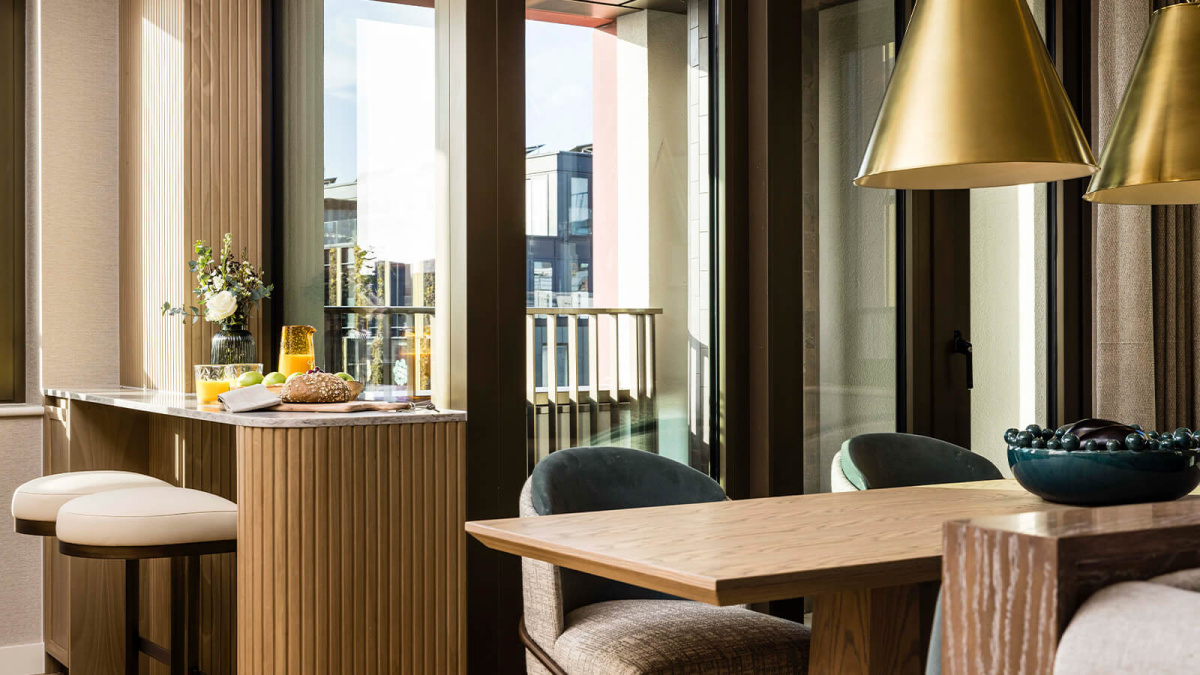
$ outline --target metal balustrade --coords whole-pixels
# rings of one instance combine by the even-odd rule
[[[557,449],[600,442],[631,445],[657,453],[656,317],[664,312],[658,308],[596,308],[528,307],[525,319],[526,398],[529,466]],[[427,397],[431,350],[434,308],[398,306],[326,306],[325,311],[325,362],[332,371],[344,370],[374,386],[392,387],[410,398]],[[393,376],[402,360],[403,382]]]
[[[652,452],[657,452],[657,428],[655,354],[655,319],[663,310],[656,308],[556,308],[531,307],[526,309],[526,356],[527,449],[529,466],[560,448],[589,444],[606,435],[610,442],[629,441]],[[565,341],[560,342],[559,324],[565,324]],[[545,340],[537,340],[539,324],[544,327]],[[565,359],[558,359],[560,345],[565,348]],[[559,368],[565,365],[566,375],[560,378]],[[537,377],[540,363],[543,377]]]
[[[428,386],[432,348],[432,334],[435,309],[431,307],[409,306],[325,306],[325,365],[330,372],[346,371],[356,378],[371,385],[389,386],[408,399],[429,397],[430,393]],[[400,383],[394,375],[398,363],[402,363],[405,380]],[[378,377],[371,377],[371,368],[378,368]],[[348,326],[345,319],[348,315],[356,318]],[[372,358],[372,349],[379,349],[378,358]]]

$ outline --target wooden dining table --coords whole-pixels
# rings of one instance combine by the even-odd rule
[[[944,522],[953,520],[1069,508],[1043,501],[1009,479],[970,483],[793,496],[547,516],[467,522],[466,531],[491,548],[714,605],[730,605],[806,597],[814,599],[810,673],[922,673],[941,565]]]

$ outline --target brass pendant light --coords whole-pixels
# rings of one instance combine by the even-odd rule
[[[1096,171],[1095,161],[1025,0],[917,0],[856,185],[892,189],[963,189],[1055,181],[1090,175]]]
[[[1085,198],[1091,202],[1117,204],[1200,204],[1200,5],[1194,2],[1171,5],[1154,12],[1144,44],[1103,153],[1100,172],[1093,177]]]

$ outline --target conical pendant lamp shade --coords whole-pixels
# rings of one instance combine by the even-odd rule
[[[1122,204],[1200,204],[1200,4],[1176,4],[1154,12],[1146,39],[1103,153],[1100,172],[1094,176],[1085,198],[1092,202]]]
[[[961,189],[1056,181],[1090,175],[1096,171],[1094,159],[1024,0],[917,0],[859,176],[854,182],[859,186],[898,189]]]

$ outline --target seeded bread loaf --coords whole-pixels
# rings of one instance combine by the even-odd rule
[[[286,403],[338,403],[349,402],[352,398],[350,389],[345,381],[333,374],[320,372],[301,375],[290,380],[285,384],[280,392],[280,399]]]

